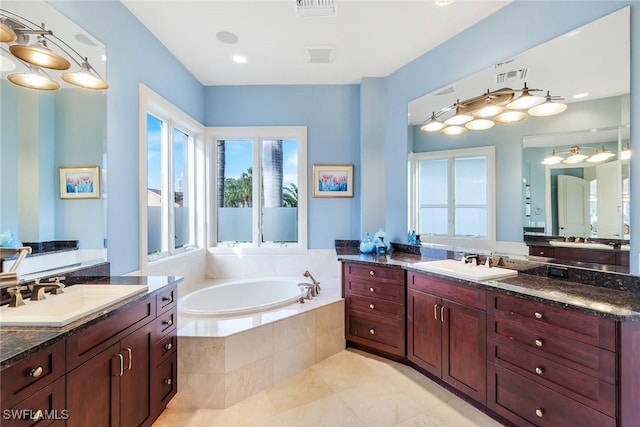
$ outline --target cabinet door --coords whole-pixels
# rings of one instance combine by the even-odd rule
[[[441,350],[442,342],[442,324],[440,318],[440,311],[442,306],[440,298],[435,297],[429,294],[411,289],[407,290],[407,325],[408,331],[407,349],[408,359],[424,369],[439,377],[442,375],[442,354]]]
[[[120,351],[120,344],[116,343],[109,347],[67,374],[66,389],[68,413],[69,417],[66,423],[67,427],[84,427],[88,426],[97,427],[119,427],[120,382],[121,366]]]
[[[148,324],[121,340],[120,352],[124,359],[124,372],[121,378],[120,394],[121,392],[120,413],[122,426],[140,426],[151,417],[150,392],[151,347],[152,339],[152,324]]]
[[[467,395],[482,403],[486,403],[486,313],[480,310],[466,306],[447,300],[443,300],[444,311],[442,317],[443,332],[442,345],[443,360],[442,379]]]

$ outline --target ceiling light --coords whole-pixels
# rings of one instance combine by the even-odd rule
[[[580,146],[573,146],[569,149],[570,155],[570,156],[564,159],[562,163],[572,164],[579,163],[590,157],[580,152]]]
[[[542,103],[545,101],[545,97],[531,95],[530,91],[539,91],[539,89],[529,89],[525,83],[524,87],[520,96],[519,97],[505,106],[509,109],[519,110],[520,109],[527,109]]]
[[[564,160],[564,158],[560,156],[557,155],[555,149],[551,154],[545,157],[541,163],[547,165],[551,165],[558,164]]]
[[[455,135],[459,135],[464,133],[467,132],[467,128],[460,126],[447,126],[441,130],[442,133],[450,136]]]
[[[446,125],[453,126],[461,125],[474,119],[472,115],[465,114],[459,103],[458,103],[456,107],[456,111],[455,115],[448,119],[444,122]]]
[[[503,113],[495,117],[494,120],[500,123],[512,123],[519,122],[525,120],[529,116],[525,112],[519,111],[510,110]]]
[[[553,115],[558,114],[566,110],[567,106],[566,104],[558,102],[554,102],[554,99],[560,99],[562,98],[554,97],[550,96],[549,91],[547,91],[547,94],[543,103],[533,107],[528,110],[528,114],[535,116],[549,116]]]
[[[432,116],[424,122],[422,126],[421,125],[421,130],[429,132],[439,131],[440,130],[446,126],[445,124],[436,120],[435,113],[432,113]]]
[[[603,145],[601,149],[600,150],[596,149],[596,153],[588,158],[586,162],[593,162],[591,163],[601,162],[609,159],[615,156],[615,154],[609,150],[606,150],[604,146]]]
[[[465,124],[465,127],[471,130],[485,130],[490,128],[494,126],[495,124],[492,120],[484,119],[475,119]]]
[[[237,63],[242,64],[247,62],[247,61],[246,57],[240,55],[236,55],[232,57],[232,60]]]
[[[493,117],[505,111],[505,107],[504,106],[496,105],[488,105],[473,113],[473,115],[479,118],[488,118]]]
[[[438,6],[446,6],[454,2],[456,0],[434,0],[434,3]]]
[[[631,152],[630,145],[628,142],[625,147],[623,147],[621,152],[620,155],[620,159],[623,160],[629,160],[631,156]]]
[[[9,52],[29,67],[26,72],[10,74],[7,78],[13,83],[27,88],[43,90],[56,90],[61,86],[41,69],[66,70],[70,68],[72,61],[80,68],[77,72],[63,74],[61,79],[80,87],[94,89],[105,89],[109,86],[96,71],[90,66],[86,57],[82,57],[76,50],[63,40],[54,35],[53,31],[46,29],[44,24],[39,25],[17,14],[4,9],[0,9],[0,43],[12,43],[9,47]],[[36,43],[28,44],[30,35],[37,36]],[[58,51],[51,50],[49,43]],[[11,36],[12,32],[15,37]]]

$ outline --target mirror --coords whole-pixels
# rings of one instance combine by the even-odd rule
[[[554,140],[553,146],[567,148],[572,145],[566,137],[574,134],[586,148],[592,130],[609,130],[617,134],[606,141],[594,141],[594,149],[603,145],[616,154],[618,160],[628,138],[630,115],[630,8],[626,7],[620,10],[475,74],[410,102],[408,106],[409,114],[409,149],[415,153],[484,146],[496,146],[496,203],[498,214],[496,235],[498,242],[524,242],[524,227],[537,226],[544,233],[554,233],[554,229],[548,227],[547,215],[553,208],[547,208],[545,186],[534,182],[532,162],[527,151],[534,140],[560,135],[565,137],[563,141]],[[548,90],[551,96],[561,96],[568,107],[562,114],[546,117],[530,117],[518,123],[498,123],[488,130],[470,130],[462,135],[450,136],[437,132],[426,132],[419,129],[433,114],[453,105],[459,100],[465,100],[504,88],[520,89],[526,87],[544,89],[533,94],[544,96]],[[628,207],[629,197],[622,187],[629,183],[627,162],[618,162],[617,172],[614,177],[616,200],[620,200],[620,212],[615,212],[619,219],[612,229],[622,231],[624,237],[629,238],[629,229],[625,234],[624,219],[630,215]],[[503,245],[519,255],[527,254],[525,245]],[[597,232],[601,235],[617,233],[604,230],[603,221],[599,221]],[[454,110],[443,114],[439,120],[445,120],[454,114]],[[534,204],[532,200],[534,193],[544,201]],[[532,196],[527,198],[527,183]],[[527,203],[531,213],[527,216]],[[523,213],[515,218],[517,212]]]
[[[20,241],[51,246],[51,242],[78,241],[78,251],[72,251],[69,256],[48,257],[52,261],[44,263],[45,267],[29,267],[29,257],[23,261],[19,273],[34,273],[33,268],[51,269],[92,259],[106,259],[106,92],[78,88],[65,83],[56,71],[46,70],[49,76],[63,85],[57,91],[42,91],[20,87],[9,82],[6,75],[27,71],[26,65],[8,52],[8,43],[0,45],[0,89],[1,93],[0,158],[0,233],[8,231],[14,233]],[[106,74],[106,57],[104,45],[44,1],[2,1],[2,9],[15,13],[35,23],[44,23],[55,35],[89,60],[103,78]],[[98,198],[61,198],[59,167],[63,167],[98,167],[102,188]],[[72,72],[80,68],[70,59]],[[36,43],[32,34],[29,43]],[[51,50],[59,52],[49,43]]]

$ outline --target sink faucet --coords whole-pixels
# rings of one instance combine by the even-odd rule
[[[305,270],[304,274],[304,277],[307,277],[311,279],[313,283],[312,295],[317,297],[321,289],[319,285],[321,283],[315,279],[308,270]]]
[[[17,307],[25,304],[22,297],[21,291],[27,289],[25,286],[18,286],[19,282],[19,277],[16,271],[19,265],[26,255],[31,253],[32,248],[28,246],[23,247],[18,247],[12,248],[4,247],[0,247],[0,258],[13,255],[18,254],[17,258],[14,262],[9,270],[5,272],[0,272],[0,287],[4,287],[7,285],[7,291],[11,296],[11,301],[8,307]]]
[[[477,254],[468,255],[464,253],[461,257],[461,262],[464,264],[470,263],[475,266],[479,265],[478,264],[478,260],[479,258]]]
[[[60,281],[65,279],[65,277],[55,277],[53,278],[49,278],[49,283],[40,284],[40,279],[36,279],[34,284],[29,286],[32,292],[31,301],[39,301],[45,299],[45,292],[47,289],[51,289],[50,294],[57,295],[63,293],[63,288],[66,286]]]

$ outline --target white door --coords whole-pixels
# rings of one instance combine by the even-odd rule
[[[622,238],[622,189],[620,165],[620,161],[614,161],[596,166],[597,191],[597,234],[598,238]]]
[[[560,236],[589,237],[591,234],[591,229],[589,213],[589,181],[572,176],[564,175],[558,175],[558,218],[559,232]]]

